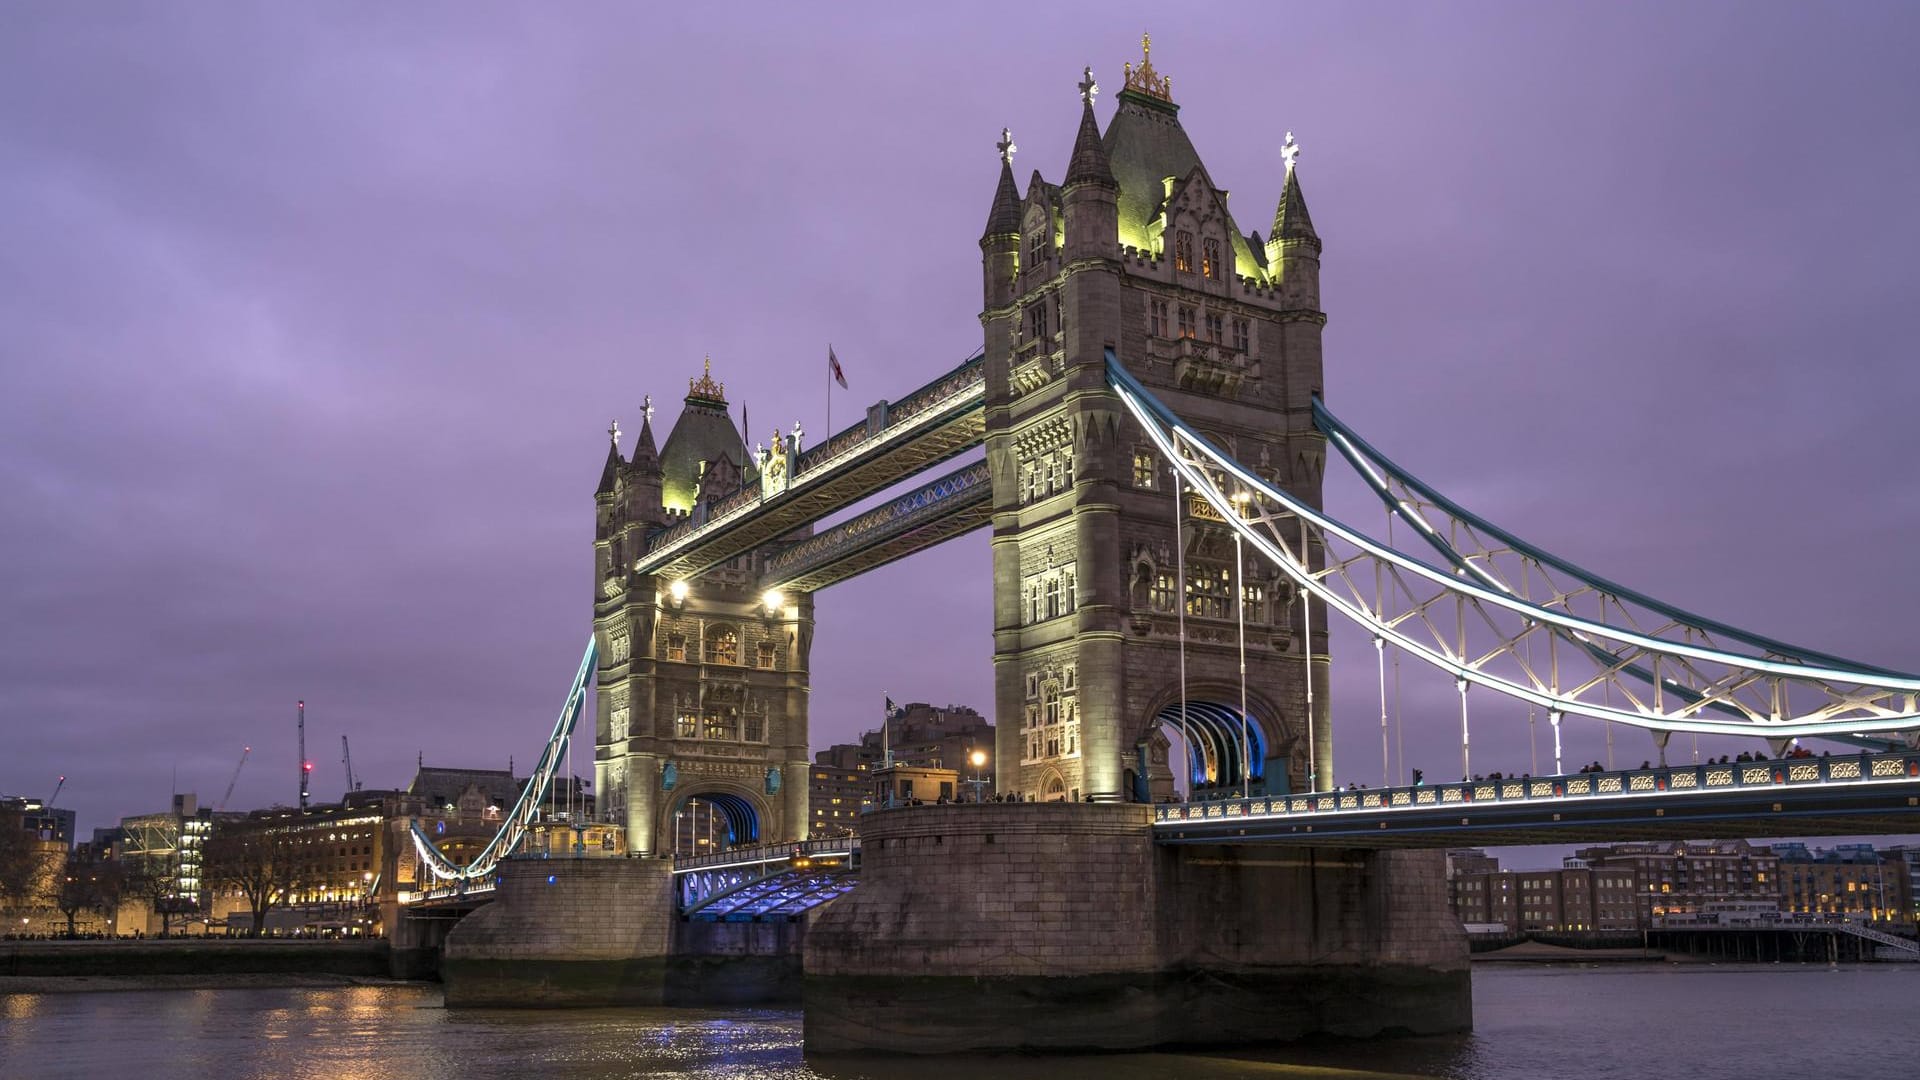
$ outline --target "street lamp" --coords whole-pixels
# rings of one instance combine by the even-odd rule
[[[969,761],[974,771],[974,775],[970,777],[969,781],[974,787],[976,804],[983,802],[982,791],[985,781],[980,772],[987,762],[987,754],[983,750],[976,748],[970,754]]]

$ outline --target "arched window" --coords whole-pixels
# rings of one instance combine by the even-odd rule
[[[705,644],[705,662],[713,664],[739,664],[739,640],[737,632],[732,626],[708,627]]]
[[[1057,775],[1053,775],[1048,779],[1045,791],[1046,798],[1050,801],[1065,800],[1066,788],[1063,780]]]
[[[1210,237],[1203,239],[1201,272],[1203,277],[1210,279],[1218,279],[1222,277],[1221,248],[1219,240]]]
[[[1176,234],[1175,257],[1175,266],[1176,270],[1189,273],[1193,271],[1193,237],[1190,231],[1180,230]]]

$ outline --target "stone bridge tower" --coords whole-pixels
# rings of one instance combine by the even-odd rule
[[[691,843],[694,827],[675,817],[697,800],[706,815],[701,832],[717,844],[803,839],[807,830],[808,672],[813,620],[811,596],[762,594],[755,589],[760,553],[754,551],[688,580],[672,581],[630,570],[652,534],[702,514],[705,505],[759,479],[741,433],[728,415],[723,385],[713,379],[709,369],[690,385],[681,413],[662,448],[655,450],[650,398],[631,460],[622,456],[617,423],[596,495],[594,622],[599,648],[595,734],[595,779],[601,817],[626,825],[630,851],[660,855],[674,851],[677,835]],[[776,433],[777,453],[798,447]]]
[[[1001,789],[1045,799],[1159,797],[1171,791],[1168,740],[1181,741],[1177,603],[1186,604],[1187,721],[1200,783],[1239,790],[1240,704],[1232,536],[1197,498],[1182,507],[1187,589],[1178,598],[1172,482],[1169,469],[1105,383],[1105,349],[1181,415],[1241,461],[1314,504],[1320,504],[1324,443],[1312,426],[1311,403],[1323,387],[1318,275],[1320,250],[1295,171],[1292,138],[1276,150],[1286,167],[1270,236],[1242,232],[1180,123],[1169,83],[1145,57],[1131,66],[1104,135],[1095,120],[1092,72],[1083,80],[1078,134],[1061,184],[1033,172],[1023,198],[1015,184],[1011,136],[1001,139],[1002,169],[983,238],[988,454],[992,475],[998,776]],[[1246,568],[1248,734],[1254,791],[1305,790],[1308,775],[1307,658],[1300,608],[1278,570],[1249,557]],[[1314,765],[1322,788],[1332,776],[1324,628],[1317,605],[1312,639]]]

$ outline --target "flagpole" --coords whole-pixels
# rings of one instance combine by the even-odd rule
[[[829,354],[830,360],[827,372],[828,376],[826,384],[826,423],[825,440],[830,454],[831,443],[834,433],[831,422],[831,392],[834,379],[833,374],[833,354],[830,342],[829,345]]]

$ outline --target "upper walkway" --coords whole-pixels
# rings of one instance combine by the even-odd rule
[[[1163,843],[1283,842],[1288,844],[1380,848],[1504,845],[1692,838],[1709,833],[1726,838],[1795,835],[1896,834],[1920,830],[1920,750],[1892,753],[1790,758],[1438,784],[1384,789],[1351,789],[1303,795],[1232,798],[1159,806],[1155,815],[1156,838]]]
[[[687,520],[651,536],[633,571],[676,579],[689,578],[818,521],[956,455],[984,444],[985,354],[977,354],[897,402],[882,401],[869,408],[866,420],[799,454],[787,487],[767,497],[759,484],[749,484],[717,501],[701,503]]]

